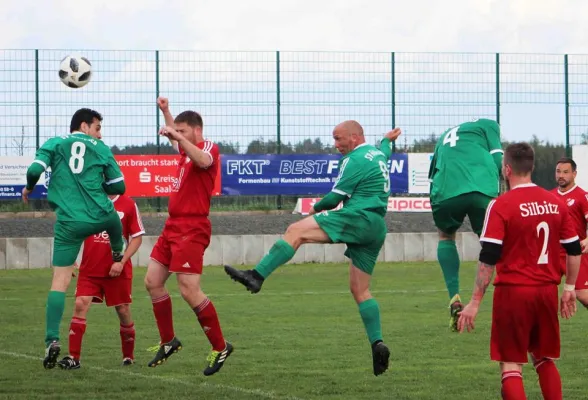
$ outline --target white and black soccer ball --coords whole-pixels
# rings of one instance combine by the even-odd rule
[[[69,55],[61,60],[59,71],[59,77],[63,84],[71,88],[80,88],[86,85],[91,80],[92,74],[92,66],[89,60],[83,56],[75,55]]]

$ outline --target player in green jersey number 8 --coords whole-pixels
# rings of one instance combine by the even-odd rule
[[[121,221],[108,195],[124,194],[125,190],[124,178],[110,148],[101,141],[101,125],[102,117],[98,112],[88,109],[80,109],[72,116],[69,136],[51,138],[37,150],[34,161],[27,171],[27,184],[23,191],[23,201],[27,204],[29,195],[45,170],[51,167],[51,177],[48,189],[48,201],[56,216],[52,263],[53,267],[53,279],[47,302],[46,312],[45,357],[43,361],[44,368],[54,368],[60,351],[59,338],[59,328],[64,309],[65,295],[70,283],[74,269],[74,265],[82,244],[87,237],[106,231],[110,238],[114,264],[122,260],[124,247]]]
[[[459,271],[460,261],[456,245],[456,232],[462,225],[467,214],[473,230],[480,237],[485,217],[486,209],[490,201],[499,194],[499,181],[503,153],[500,140],[500,127],[496,121],[481,119],[475,121],[463,123],[445,131],[437,142],[429,172],[429,179],[431,183],[430,197],[434,222],[439,232],[439,239],[437,251],[437,257],[441,267],[450,299],[450,328],[455,331],[459,314],[463,307],[459,292]]]
[[[362,126],[354,121],[345,121],[334,128],[333,135],[335,146],[343,155],[338,166],[339,174],[331,191],[311,209],[310,216],[289,226],[282,239],[277,241],[265,256],[253,270],[242,271],[226,265],[225,270],[230,277],[242,284],[253,293],[259,292],[263,283],[277,268],[290,260],[301,245],[308,243],[345,243],[347,247],[345,254],[350,260],[350,276],[349,280],[351,292],[357,304],[371,346],[373,363],[373,372],[376,376],[385,372],[388,367],[390,352],[382,340],[379,304],[372,296],[369,289],[372,273],[378,256],[386,238],[387,228],[384,217],[387,211],[390,187],[390,173],[387,165],[390,158],[392,142],[402,133],[399,128],[386,133],[379,148],[366,143]],[[343,209],[329,212],[334,208],[343,201]]]
[[[69,166],[73,174],[79,174],[83,171],[84,165],[84,158],[83,158],[85,154],[86,148],[85,144],[81,142],[75,142],[72,144],[71,151],[72,154],[69,160]]]

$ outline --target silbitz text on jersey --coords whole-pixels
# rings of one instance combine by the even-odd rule
[[[541,215],[550,214],[559,214],[559,205],[551,203],[544,201],[542,205],[537,202],[522,203],[519,207],[521,211],[521,216],[524,217]]]

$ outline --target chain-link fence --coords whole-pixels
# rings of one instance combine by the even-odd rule
[[[354,119],[363,124],[369,143],[376,143],[384,132],[396,126],[403,128],[404,134],[397,144],[397,152],[431,152],[436,137],[447,128],[467,120],[483,117],[495,119],[501,123],[505,140],[527,140],[538,146],[551,146],[552,159],[564,154],[572,145],[586,142],[588,138],[588,55],[566,55],[439,53],[251,52],[138,51],[103,51],[76,49],[57,50],[0,50],[0,155],[32,155],[37,147],[50,137],[67,133],[72,112],[84,105],[102,112],[104,140],[119,154],[167,154],[171,149],[156,133],[163,120],[154,102],[159,95],[168,97],[174,114],[186,109],[195,109],[204,116],[205,135],[219,144],[222,153],[333,153],[331,134],[333,126],[345,119]],[[93,80],[83,89],[71,89],[60,83],[57,72],[60,61],[66,54],[82,54],[93,63]],[[274,207],[274,197],[215,199],[216,204],[254,203]]]

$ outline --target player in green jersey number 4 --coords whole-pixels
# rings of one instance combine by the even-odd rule
[[[450,300],[450,328],[455,332],[459,314],[463,307],[459,294],[459,270],[460,262],[455,240],[456,232],[462,225],[466,215],[468,216],[473,230],[479,237],[483,226],[487,207],[490,201],[499,194],[499,183],[503,152],[500,140],[500,128],[497,122],[487,119],[480,119],[470,122],[466,122],[445,131],[437,141],[428,176],[431,182],[430,197],[434,222],[439,231],[439,240],[437,250],[437,255],[445,280]]]
[[[59,336],[59,329],[64,309],[65,295],[71,280],[75,262],[83,241],[89,236],[106,231],[110,238],[114,264],[122,259],[124,247],[121,221],[108,195],[124,194],[125,190],[124,178],[110,149],[101,140],[101,126],[102,116],[96,111],[84,108],[76,111],[71,120],[69,136],[51,138],[38,149],[34,161],[27,170],[27,184],[22,193],[24,203],[28,202],[28,197],[41,176],[47,168],[51,168],[51,177],[48,189],[48,201],[56,216],[52,263],[53,267],[53,279],[46,306],[46,330],[45,341],[46,349],[43,364],[46,369],[54,368],[60,351]]]
[[[387,229],[384,217],[387,211],[390,188],[390,174],[388,163],[391,153],[391,142],[401,134],[400,128],[386,134],[379,149],[366,143],[362,126],[354,121],[345,121],[334,128],[333,135],[336,149],[343,155],[338,164],[338,177],[331,191],[311,209],[310,216],[289,226],[282,239],[277,241],[265,256],[253,270],[238,270],[230,266],[225,266],[226,273],[234,280],[242,284],[253,293],[259,292],[265,279],[281,265],[289,261],[302,244],[311,243],[344,243],[348,246],[345,254],[350,260],[350,288],[359,310],[372,350],[373,372],[376,376],[385,372],[388,367],[390,352],[383,342],[378,302],[372,297],[369,288],[372,274],[378,256],[386,238]],[[329,211],[342,202],[343,206],[341,210]]]

